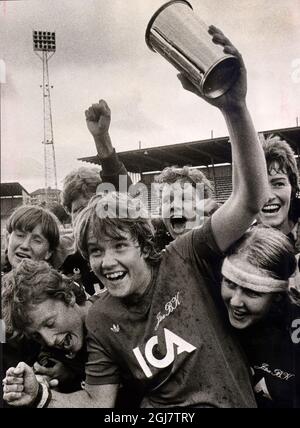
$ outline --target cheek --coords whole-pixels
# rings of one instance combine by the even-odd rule
[[[32,251],[34,256],[38,259],[46,259],[50,253],[49,246],[50,245],[37,245],[33,244],[32,247]]]
[[[290,206],[291,200],[291,189],[289,189],[289,190],[285,192],[285,195],[284,200],[285,200],[288,207]]]
[[[247,307],[248,309],[251,314],[259,319],[265,316],[268,311],[269,311],[270,305],[271,303],[269,299],[248,299],[247,303]]]
[[[227,303],[229,302],[232,296],[232,294],[228,288],[222,284],[221,289],[221,295],[224,302]]]
[[[21,242],[16,239],[16,238],[11,235],[10,235],[7,240],[7,247],[8,251],[11,251],[12,249],[17,247],[20,243]]]
[[[170,204],[163,203],[162,206],[162,216],[165,218],[169,218],[170,214]]]
[[[96,258],[94,257],[90,257],[89,259],[89,263],[91,268],[93,272],[97,272],[95,271],[99,270],[100,265],[100,261]]]

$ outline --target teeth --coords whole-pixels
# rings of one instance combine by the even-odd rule
[[[185,222],[186,220],[186,218],[181,216],[173,216],[171,219],[171,221],[181,222]]]
[[[124,276],[125,276],[125,272],[113,272],[115,273],[105,274],[105,277],[108,279],[115,279],[120,278]]]
[[[30,256],[18,253],[16,253],[16,256],[20,258],[30,258]]]
[[[263,208],[264,213],[266,211],[272,211],[277,210],[281,207],[279,205],[275,204],[271,205],[268,205]]]
[[[245,315],[245,313],[244,312],[240,312],[235,310],[233,310],[233,314],[236,316],[241,317]]]
[[[67,334],[64,340],[63,345],[66,349],[67,348],[69,347],[71,342],[71,338],[70,334]]]

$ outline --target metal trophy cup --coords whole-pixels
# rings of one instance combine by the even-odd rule
[[[240,65],[238,60],[234,55],[224,54],[222,46],[216,45],[212,42],[211,37],[208,32],[208,27],[194,12],[191,5],[185,0],[174,0],[167,3],[157,10],[151,19],[147,27],[146,34],[146,42],[150,49],[159,53],[181,72],[206,96],[210,98],[217,98],[226,92],[232,85],[238,77]]]

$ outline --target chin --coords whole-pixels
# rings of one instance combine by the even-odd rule
[[[229,318],[231,326],[238,330],[242,330],[248,328],[251,324],[252,323],[247,320],[243,321],[239,321],[230,316]]]

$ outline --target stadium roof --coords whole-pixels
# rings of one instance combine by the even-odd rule
[[[31,196],[36,196],[49,194],[56,195],[61,193],[61,191],[57,189],[48,188],[47,191],[43,188],[41,188],[36,190],[31,193]]]
[[[139,173],[155,171],[159,171],[167,166],[174,165],[181,167],[185,165],[194,166],[201,166],[214,164],[231,163],[231,146],[229,141],[229,137],[220,137],[211,139],[195,141],[142,149],[127,151],[118,153],[119,157],[129,172]],[[272,135],[277,135],[288,142],[299,157],[300,154],[300,127],[279,129],[260,132],[266,136]],[[95,164],[100,164],[98,156],[92,156],[77,159],[79,160]]]
[[[5,197],[22,196],[23,192],[25,192],[29,197],[29,193],[26,190],[20,183],[16,182],[11,182],[9,183],[1,183],[0,189],[1,189],[0,193],[1,197]]]

